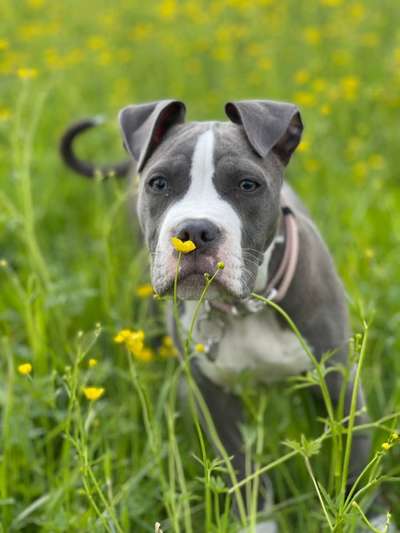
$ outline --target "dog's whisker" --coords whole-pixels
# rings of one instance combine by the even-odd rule
[[[257,269],[260,265],[260,263],[254,260],[254,258],[250,256],[251,257],[249,257],[244,254],[243,255],[243,259],[247,262],[254,265]],[[236,254],[232,254],[233,259],[239,262],[242,258],[238,255]]]
[[[260,251],[253,248],[242,248],[242,251],[251,252],[260,256],[263,256],[264,255],[263,252]]]
[[[260,265],[260,263],[251,258],[247,257],[244,257],[244,260],[249,263],[257,267],[257,269]]]
[[[248,256],[253,258],[259,261],[262,261],[264,258],[264,256],[259,254],[255,254],[254,252],[248,251],[244,251],[243,254],[243,256]]]
[[[249,276],[250,280],[253,279],[255,279],[255,273],[250,270],[244,266],[242,268],[243,273],[247,274]]]
[[[254,260],[259,262],[260,264],[263,260],[263,257],[259,256],[256,255],[248,252],[243,252],[243,257],[248,257],[253,259]]]

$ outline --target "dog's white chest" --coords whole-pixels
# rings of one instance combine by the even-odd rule
[[[300,373],[311,368],[311,361],[296,336],[290,329],[282,328],[272,310],[266,309],[263,312],[236,317],[227,317],[221,330],[219,339],[209,357],[205,354],[199,354],[200,368],[205,375],[215,383],[226,386],[234,383],[242,375],[248,375],[258,381],[266,383],[272,383]],[[218,327],[211,320],[204,323],[199,322],[194,333],[194,340],[207,346],[212,336],[218,335]],[[191,314],[189,308],[183,320],[187,325],[187,317]]]

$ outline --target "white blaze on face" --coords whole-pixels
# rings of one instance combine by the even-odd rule
[[[189,219],[206,219],[216,225],[221,230],[222,238],[218,249],[215,253],[215,263],[222,260],[225,264],[225,268],[219,275],[219,280],[235,293],[240,294],[243,289],[241,280],[243,265],[241,243],[241,222],[238,215],[229,203],[220,197],[213,183],[213,177],[215,172],[214,161],[214,147],[215,137],[211,126],[208,130],[199,135],[193,154],[190,176],[190,185],[185,195],[168,209],[162,222],[153,267],[153,285],[161,291],[169,284],[175,275],[176,261],[170,240],[179,224]]]

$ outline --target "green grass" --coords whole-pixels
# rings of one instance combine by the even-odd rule
[[[124,157],[115,116],[125,104],[174,97],[187,102],[189,119],[223,119],[223,102],[236,98],[276,98],[299,103],[306,127],[303,145],[291,163],[287,177],[307,203],[332,251],[347,290],[355,334],[364,335],[363,320],[368,321],[368,341],[365,348],[362,374],[380,472],[373,475],[399,476],[400,445],[381,455],[381,445],[398,425],[396,413],[400,410],[400,280],[399,246],[400,224],[399,152],[400,140],[400,6],[394,1],[319,0],[309,2],[258,0],[250,3],[239,0],[138,2],[132,1],[49,2],[45,0],[3,1],[1,8],[0,63],[0,258],[5,260],[0,268],[0,398],[1,420],[0,461],[0,531],[53,532],[109,531],[150,532],[158,520],[165,531],[232,533],[239,523],[230,510],[234,496],[225,485],[227,461],[218,459],[200,431],[192,412],[188,417],[176,390],[181,371],[175,358],[159,357],[158,346],[165,329],[161,317],[164,303],[138,298],[136,288],[149,280],[147,256],[140,246],[126,183],[111,180],[106,183],[85,181],[66,170],[58,158],[57,143],[64,127],[73,119],[103,113],[110,122],[79,141],[79,152],[86,157],[103,163]],[[319,532],[329,521],[339,523],[343,494],[331,480],[329,437],[320,442],[325,427],[307,391],[294,391],[292,382],[262,390],[244,390],[248,411],[247,448],[261,469],[269,464],[277,498],[274,516],[284,531]],[[155,355],[149,363],[134,359],[112,340],[120,327],[142,328]],[[384,498],[399,525],[400,483],[395,481],[381,483]],[[85,384],[106,388],[102,399],[90,404],[81,393]],[[17,74],[19,68],[36,68],[35,79],[23,80]],[[21,376],[16,368],[27,361],[33,365],[32,376]],[[352,520],[361,515],[354,506],[344,513]],[[352,531],[352,525],[338,525],[337,531]],[[87,362],[93,356],[99,365],[89,369]],[[365,501],[357,496],[357,503],[365,510]],[[359,487],[368,485],[368,472]]]

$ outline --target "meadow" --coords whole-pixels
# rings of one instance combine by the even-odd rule
[[[400,446],[395,438],[400,412],[400,184],[400,4],[392,0],[253,0],[86,1],[1,0],[0,35],[0,532],[152,532],[160,521],[163,532],[235,533],[241,519],[230,511],[236,496],[226,484],[227,458],[219,459],[199,428],[197,419],[180,401],[177,389],[182,370],[162,324],[165,303],[152,299],[147,255],[141,246],[127,182],[118,179],[85,181],[64,167],[58,155],[58,141],[66,125],[82,117],[103,114],[107,123],[79,140],[78,153],[100,164],[125,158],[115,117],[124,105],[172,97],[184,100],[192,120],[224,119],[223,104],[230,99],[265,98],[292,101],[300,106],[306,129],[303,140],[288,169],[288,178],[307,204],[331,250],[346,288],[354,333],[354,358],[363,360],[361,372],[373,433],[372,463],[359,484],[357,493],[344,506],[340,464],[334,464],[327,428],[346,434],[339,412],[336,426],[318,411],[299,382],[289,381],[267,389],[243,388],[249,418],[245,430],[249,462],[253,458],[260,469],[268,465],[277,498],[271,511],[282,532],[353,531],[365,518],[371,491],[379,486],[385,510],[391,510],[391,522],[400,525]],[[144,347],[132,352],[114,339],[123,328],[144,332]]]

